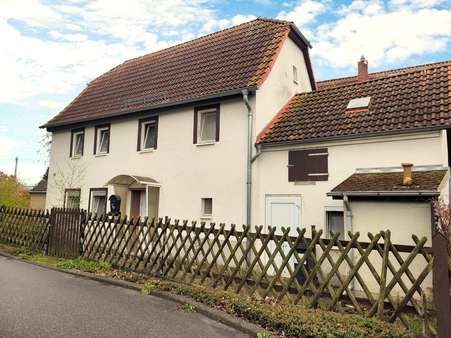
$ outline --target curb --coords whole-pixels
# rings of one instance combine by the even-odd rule
[[[175,294],[165,291],[153,289],[149,295],[154,296],[181,304],[189,303],[195,307],[195,311],[211,319],[249,335],[252,337],[256,337],[258,333],[263,333],[270,334],[269,337],[276,337],[268,332],[268,331],[257,325],[231,315],[218,309],[212,308],[202,303],[196,301],[191,298],[184,296]],[[140,284],[106,277],[98,276],[94,274],[90,273],[72,270],[68,270],[44,265],[21,259],[13,255],[6,253],[0,251],[0,256],[43,268],[63,273],[96,281],[102,283],[107,284],[140,292],[141,288]]]

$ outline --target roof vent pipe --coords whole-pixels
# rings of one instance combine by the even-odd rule
[[[368,62],[363,55],[362,55],[359,62],[358,63],[358,67],[357,82],[360,83],[368,80]]]
[[[402,184],[405,186],[411,186],[413,181],[412,176],[412,170],[413,164],[409,163],[402,163],[403,171],[403,180]]]

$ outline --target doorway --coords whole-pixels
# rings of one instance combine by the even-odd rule
[[[298,236],[297,228],[301,226],[301,197],[298,195],[266,195],[266,226],[275,226],[277,229],[275,234],[282,234],[282,227],[290,227],[289,235],[294,237]],[[289,259],[288,264],[294,272],[296,260],[293,254]],[[280,267],[283,262],[282,257],[279,252],[275,259],[276,266]],[[289,244],[285,242],[281,247],[285,255],[288,255],[290,248]],[[285,277],[291,276],[286,266],[281,275]],[[270,243],[269,247],[272,253],[276,246],[275,243]]]

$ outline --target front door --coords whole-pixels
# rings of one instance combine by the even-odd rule
[[[273,226],[277,227],[276,234],[282,234],[282,227],[290,227],[289,235],[295,237],[299,236],[296,229],[300,227],[301,207],[301,197],[297,195],[266,195],[266,226]],[[290,246],[285,242],[282,246],[284,254],[287,255],[290,250]],[[282,264],[283,260],[280,254],[278,254],[275,260],[276,265],[279,266]],[[293,254],[288,263],[293,270],[295,267],[295,259]],[[287,268],[285,268],[282,275],[286,277],[289,276]],[[271,246],[271,251],[275,249],[275,244]]]
[[[139,190],[132,190],[131,193],[130,215],[131,218],[135,219],[140,216],[141,193],[141,191]]]

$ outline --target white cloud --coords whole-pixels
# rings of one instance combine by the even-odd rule
[[[50,100],[41,100],[40,102],[39,100],[39,105],[42,107],[54,110],[63,108],[63,104],[62,103]]]
[[[256,19],[256,16],[252,15],[243,15],[240,14],[236,15],[230,19],[220,19],[210,18],[212,19],[206,21],[203,26],[201,30],[202,33],[205,34],[210,33],[217,30],[221,30],[229,27],[237,25]]]
[[[0,4],[0,34],[2,41],[0,48],[0,73],[2,77],[0,84],[0,103],[17,103],[25,98],[45,94],[60,94],[67,93],[127,59],[166,47],[193,37],[192,28],[202,26],[204,22],[212,17],[212,13],[203,0],[190,1],[186,0],[151,1],[141,0],[119,1],[96,0],[87,2],[77,1],[68,2],[64,5],[52,5],[36,0],[27,1],[27,7],[14,0],[2,0]],[[170,41],[160,39],[159,33],[170,32],[177,32]],[[14,24],[20,22],[20,29]]]
[[[16,141],[8,137],[0,135],[0,160],[3,160],[11,156],[12,151],[15,146],[18,145]],[[0,128],[2,128],[1,125]]]
[[[429,54],[446,51],[451,40],[451,8],[431,8],[444,1],[399,1],[384,6],[384,2],[375,0],[371,1],[356,0],[349,5],[335,9],[338,17],[336,21],[324,24],[313,28],[307,24],[315,21],[315,16],[313,11],[303,19],[298,6],[289,13],[282,12],[281,16],[297,18],[308,27],[302,30],[311,39],[313,47],[312,58],[319,64],[327,64],[334,67],[346,67],[355,65],[357,61],[362,54],[366,56],[372,66],[376,66],[383,63],[398,62],[416,55]]]
[[[301,27],[307,24],[314,22],[317,16],[325,12],[328,7],[323,3],[318,1],[308,0],[302,0],[290,11],[283,11],[278,15],[278,19],[293,21],[297,26]]]

